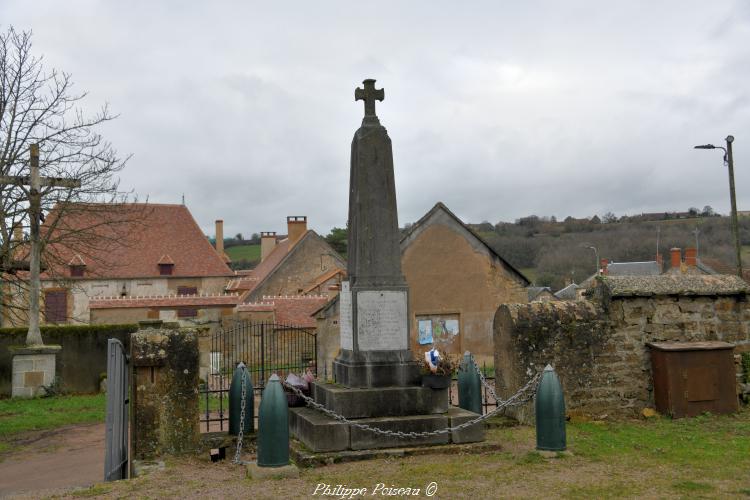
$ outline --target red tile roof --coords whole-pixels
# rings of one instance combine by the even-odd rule
[[[52,241],[47,247],[49,267],[56,276],[70,276],[66,265],[77,253],[86,264],[85,278],[143,278],[160,276],[158,262],[175,263],[171,277],[210,277],[233,276],[232,272],[208,240],[185,205],[143,204],[71,204],[59,221],[55,234],[63,235],[58,242]],[[54,208],[46,218],[45,229],[58,220]]]
[[[90,309],[111,309],[134,308],[159,307],[199,307],[197,308],[228,306],[233,306],[239,303],[241,297],[237,294],[215,295],[177,295],[155,296],[113,297],[91,297],[89,305]]]
[[[262,302],[256,303],[241,304],[237,306],[237,312],[275,311],[275,322],[307,328],[316,328],[316,321],[312,314],[322,307],[330,298],[324,295],[306,295],[304,296],[263,296]]]

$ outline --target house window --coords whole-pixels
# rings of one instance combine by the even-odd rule
[[[71,265],[70,268],[70,276],[73,277],[83,277],[84,275],[85,267],[87,266],[81,265]]]
[[[177,318],[192,318],[197,317],[198,313],[197,308],[191,307],[181,307],[177,309]]]
[[[66,290],[56,290],[54,291],[46,291],[44,295],[45,313],[45,321],[48,323],[63,323],[67,321],[67,301],[68,295]]]
[[[158,264],[159,268],[159,271],[160,275],[171,275],[173,274],[174,264]]]
[[[177,289],[177,295],[197,295],[198,291],[197,292],[197,287],[189,286],[178,286]]]

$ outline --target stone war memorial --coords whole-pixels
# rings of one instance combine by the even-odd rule
[[[335,384],[326,381],[314,383],[312,395],[320,409],[308,407],[290,409],[290,431],[313,452],[322,452],[483,441],[484,428],[481,422],[454,432],[430,433],[456,426],[476,418],[477,414],[449,405],[448,389],[434,389],[421,386],[420,363],[414,360],[409,342],[408,289],[401,267],[393,159],[391,140],[376,114],[375,102],[384,100],[384,89],[375,89],[375,80],[368,79],[355,92],[355,100],[364,100],[365,116],[352,141],[349,197],[348,280],[341,284],[340,353],[333,365]],[[408,437],[402,433],[416,433],[420,435]]]

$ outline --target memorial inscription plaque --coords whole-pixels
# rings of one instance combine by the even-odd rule
[[[396,291],[383,290],[379,291],[357,291],[357,320],[358,346],[360,350],[367,351],[400,350],[408,349],[407,291]]]

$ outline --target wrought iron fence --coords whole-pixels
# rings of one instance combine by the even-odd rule
[[[499,406],[499,403],[485,386],[481,385],[482,403],[482,413],[485,414],[493,410]],[[457,379],[452,380],[452,381],[449,393],[449,404],[453,406],[458,406],[458,388]],[[494,386],[495,379],[494,374],[494,368],[488,368],[484,362],[480,368],[486,382],[492,386]]]
[[[302,374],[309,368],[316,375],[317,339],[314,329],[305,328],[289,324],[244,321],[235,323],[227,328],[217,330],[211,337],[209,373],[205,382],[200,389],[201,417],[201,430],[206,431],[214,430],[223,431],[228,427],[228,395],[234,369],[241,361],[245,364],[252,381],[257,403],[266,381],[274,372],[283,379],[290,373]]]

